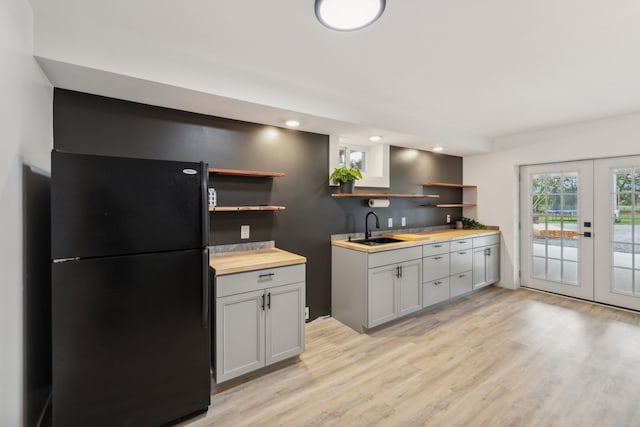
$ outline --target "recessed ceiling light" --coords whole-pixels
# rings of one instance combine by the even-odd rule
[[[373,135],[369,137],[369,139],[370,141],[375,142],[380,141],[382,138],[382,136],[378,135]]]
[[[363,28],[375,22],[383,13],[386,5],[386,0],[315,0],[315,12],[318,19],[322,24],[331,29],[341,31],[351,31]]]
[[[290,119],[285,122],[285,125],[289,127],[298,127],[300,124],[301,123],[297,120]]]
[[[441,146],[435,146],[437,147],[433,147],[433,151],[435,152],[439,152],[443,151],[444,148]]]

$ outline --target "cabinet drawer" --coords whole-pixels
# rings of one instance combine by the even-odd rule
[[[422,250],[422,257],[426,257],[450,252],[450,244],[447,240],[447,242],[442,242],[423,245]]]
[[[494,234],[486,236],[473,238],[473,246],[474,248],[479,247],[497,244],[501,243],[500,242],[500,235],[498,234]]]
[[[431,281],[423,284],[423,294],[422,303],[423,307],[427,307],[449,299],[450,291],[450,282],[449,278],[444,278]]]
[[[466,272],[455,274],[450,277],[450,295],[452,298],[456,296],[464,294],[472,291],[472,271],[466,271]]]
[[[472,244],[472,239],[461,239],[457,240],[452,240],[450,243],[450,250],[451,252],[469,249],[471,249],[473,245]]]
[[[473,259],[473,253],[471,249],[465,250],[459,250],[455,252],[450,252],[450,274],[452,275],[457,273],[461,273],[472,269]]]
[[[372,268],[380,266],[394,264],[416,259],[420,259],[422,256],[422,252],[420,246],[405,248],[379,252],[368,254],[368,267]]]
[[[276,286],[301,282],[305,282],[305,264],[298,264],[296,265],[257,270],[246,272],[221,276],[216,276],[215,296],[220,297],[258,290]]]
[[[450,257],[448,253],[434,256],[423,258],[423,282],[428,282],[433,280],[442,278],[450,276],[450,268],[449,264],[450,260]]]

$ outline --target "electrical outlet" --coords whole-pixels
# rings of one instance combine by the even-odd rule
[[[241,239],[249,239],[250,237],[250,226],[248,225],[241,225]]]
[[[401,217],[401,226],[404,226],[402,227],[406,226],[406,217]]]
[[[449,214],[447,214],[446,219],[446,223],[451,223],[451,215]]]
[[[388,226],[389,228],[393,227],[393,218],[388,218]]]
[[[310,316],[310,314],[309,307],[305,307],[305,320],[309,320]]]

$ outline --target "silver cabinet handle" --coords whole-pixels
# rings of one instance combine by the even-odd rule
[[[464,255],[468,252],[459,252],[460,255]]]
[[[443,246],[441,245],[435,245],[432,247],[437,248],[439,248]]]
[[[437,256],[439,257],[434,257],[434,260],[439,260],[443,258],[441,257]]]
[[[461,274],[457,277],[462,278],[466,276],[467,275],[463,274]]]
[[[433,283],[435,284],[433,285],[439,285],[443,283],[441,281],[437,281]]]
[[[458,244],[465,244],[468,242],[466,241],[457,241]]]
[[[270,281],[275,275],[275,273],[271,272],[272,273],[261,274],[259,275],[259,279],[262,280],[264,279],[265,280],[269,279]]]

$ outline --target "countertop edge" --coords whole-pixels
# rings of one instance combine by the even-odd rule
[[[460,238],[471,238],[497,234],[502,234],[500,230],[460,230],[466,232],[455,237],[456,230],[446,230],[444,231],[436,231],[429,233],[429,237],[422,240],[418,240],[412,241],[408,240],[395,243],[390,243],[373,247],[351,242],[347,240],[335,240],[331,241],[332,246],[341,247],[367,253],[373,253],[397,249],[406,248],[445,241],[454,240]],[[399,233],[389,233],[382,236],[393,237]],[[447,233],[447,237],[438,238],[437,235]],[[474,231],[474,233],[469,233],[470,231]],[[453,238],[450,234],[454,234]]]

